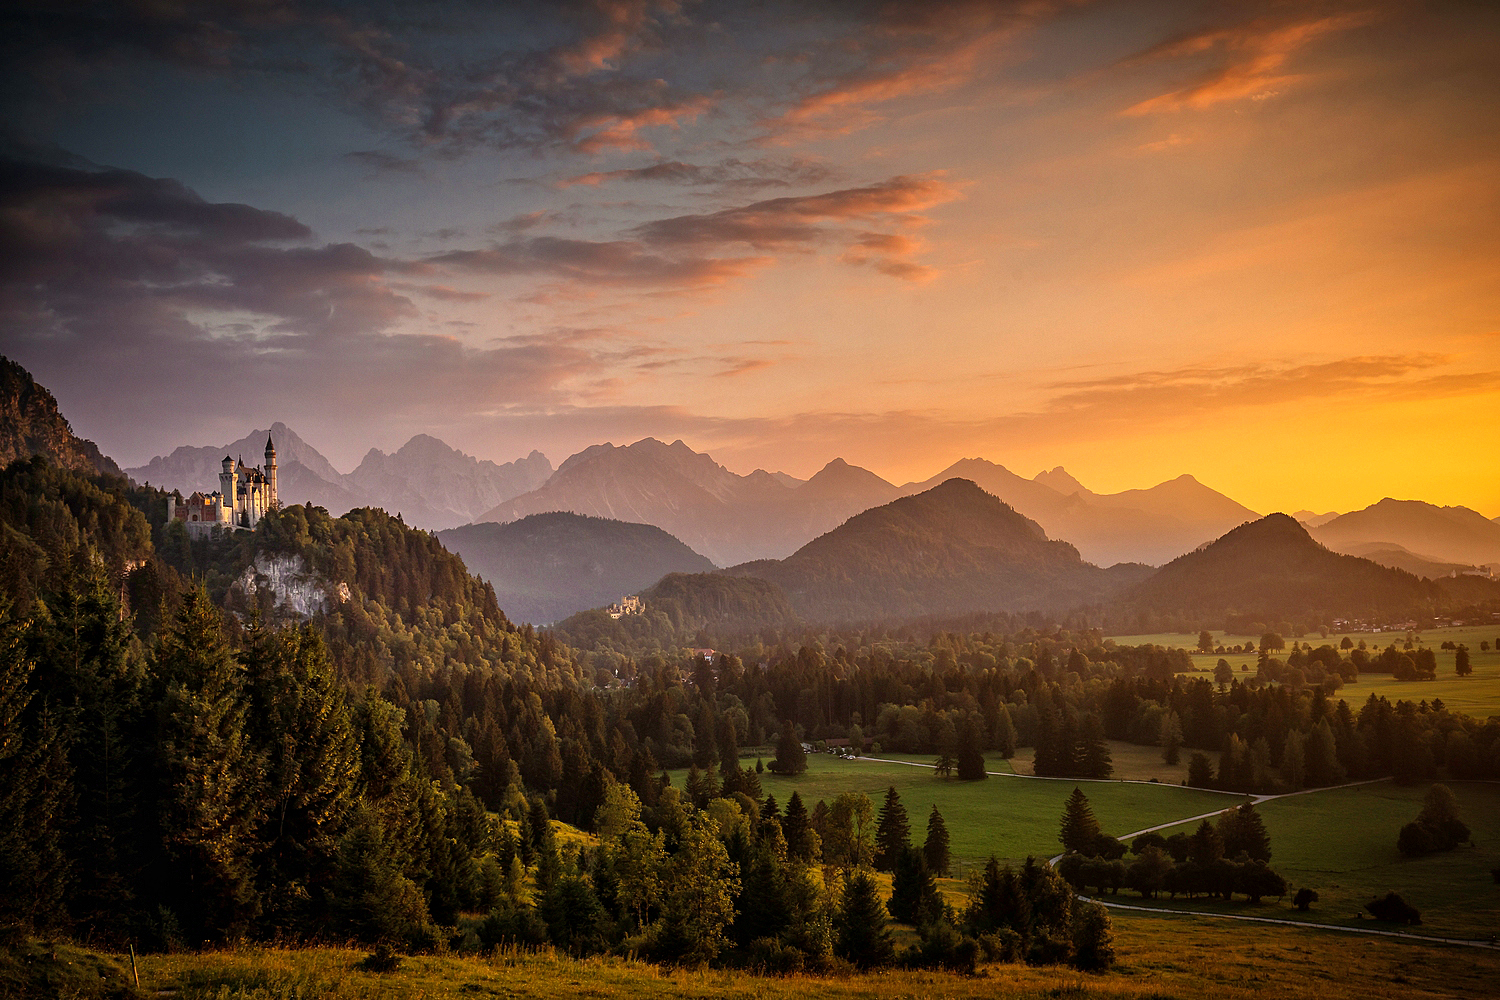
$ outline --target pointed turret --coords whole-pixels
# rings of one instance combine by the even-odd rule
[[[267,509],[274,509],[279,507],[277,484],[277,475],[276,452],[272,438],[268,435],[265,452],[265,464],[264,473],[268,488],[267,503]]]

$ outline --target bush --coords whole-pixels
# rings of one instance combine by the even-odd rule
[[[1305,887],[1298,890],[1293,900],[1293,904],[1299,911],[1306,912],[1310,909],[1311,904],[1318,902],[1319,898],[1317,891]]]
[[[748,964],[756,972],[766,975],[796,975],[804,971],[805,957],[801,950],[770,937],[764,937],[753,940],[748,947]]]
[[[1008,927],[978,937],[978,945],[985,961],[1015,963],[1022,960],[1022,940],[1018,932]]]
[[[398,971],[402,961],[402,956],[391,949],[389,945],[383,943],[377,947],[376,951],[357,963],[357,967],[363,970],[379,973],[390,973]]]
[[[1074,965],[1080,969],[1097,972],[1105,971],[1114,964],[1115,958],[1111,921],[1106,908],[1098,903],[1079,903],[1073,910],[1073,929]]]
[[[1371,913],[1377,920],[1408,925],[1418,925],[1422,923],[1418,910],[1406,903],[1396,892],[1388,892],[1386,896],[1365,904],[1364,909]]]
[[[506,898],[497,906],[476,929],[477,936],[486,947],[491,949],[504,944],[535,947],[548,943],[547,927],[533,908],[524,906],[517,906]]]
[[[1149,832],[1135,837],[1131,843],[1130,849],[1133,854],[1140,855],[1149,847],[1155,847],[1164,851],[1167,847],[1167,839],[1158,832]]]
[[[902,963],[908,967],[941,968],[972,974],[976,969],[981,946],[973,939],[961,933],[946,920],[924,925],[920,930],[920,942],[903,951]]]

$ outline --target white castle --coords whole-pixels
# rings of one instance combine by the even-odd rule
[[[229,456],[223,458],[219,491],[206,495],[197,491],[184,501],[176,491],[167,497],[167,519],[182,521],[191,537],[204,537],[217,530],[252,530],[265,514],[278,506],[276,454],[272,440],[268,436],[264,467],[246,467],[241,458],[238,462]]]

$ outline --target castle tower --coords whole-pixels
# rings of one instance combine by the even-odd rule
[[[230,521],[234,520],[236,489],[236,477],[234,460],[230,456],[226,455],[221,464],[220,483],[220,493],[223,499],[223,503],[231,512]]]
[[[266,500],[266,509],[275,509],[279,507],[277,484],[277,476],[276,453],[272,439],[268,436],[265,453],[265,476],[268,486],[268,496]]]

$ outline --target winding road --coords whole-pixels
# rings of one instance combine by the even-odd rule
[[[1313,922],[1300,920],[1128,904],[1105,898],[1088,896],[1080,893],[1078,899],[1096,902],[1110,909],[1161,916],[1196,917],[1317,929],[1328,931],[1395,938],[1417,943],[1449,945],[1500,950],[1500,942],[1494,940],[1441,937],[1394,930]],[[1256,804],[1275,800],[1384,782],[1392,779],[1380,778],[1288,793],[1255,795],[1209,789],[1195,790],[1218,793],[1241,800],[1247,797]],[[1004,772],[986,771],[987,775],[1031,780],[1070,783],[1144,784],[1167,788],[1182,787],[1137,779],[1108,779],[1060,778]],[[1222,810],[1176,819],[1119,836],[1117,840],[1125,842],[1143,834],[1216,817]],[[864,756],[851,759],[934,769],[936,765]],[[1054,864],[1061,858],[1060,854],[1050,860]]]

